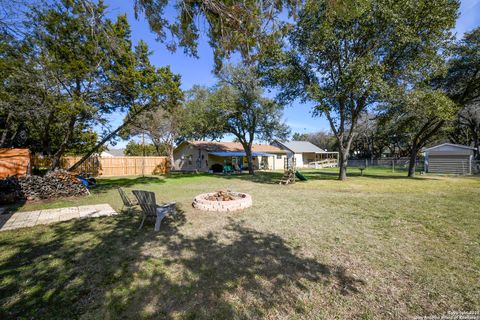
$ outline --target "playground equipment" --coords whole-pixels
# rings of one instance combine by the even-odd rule
[[[301,173],[297,170],[296,172],[295,170],[295,175],[299,180],[303,181],[307,181],[308,179]]]
[[[296,168],[295,160],[294,156],[289,159],[290,158],[286,157],[284,163],[284,174],[282,178],[279,183],[279,184],[284,185],[295,183],[296,177],[295,170],[296,172],[295,166]]]

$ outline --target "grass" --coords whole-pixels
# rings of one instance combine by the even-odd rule
[[[449,311],[480,310],[480,177],[457,177],[423,176],[413,179],[404,178],[404,174],[368,168],[361,177],[355,168],[347,182],[336,181],[335,170],[305,170],[309,181],[286,186],[276,184],[282,173],[259,173],[253,177],[243,176],[174,175],[168,178],[151,177],[102,179],[98,188],[88,197],[22,205],[20,211],[107,202],[119,211],[121,203],[115,188],[122,185],[128,191],[136,188],[155,191],[159,201],[178,201],[180,210],[177,216],[168,220],[159,233],[154,233],[151,223],[138,232],[139,216],[128,215],[73,221],[0,233],[0,318],[51,319],[79,318],[84,319],[148,318],[157,319],[402,319],[427,315],[441,315]],[[255,206],[244,211],[229,214],[197,211],[191,207],[192,198],[200,193],[226,188],[251,193]]]

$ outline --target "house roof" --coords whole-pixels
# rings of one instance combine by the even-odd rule
[[[109,155],[111,155],[115,157],[122,157],[126,155],[124,153],[125,149],[111,149],[104,152],[111,154]]]
[[[294,153],[327,153],[326,151],[316,146],[310,142],[308,141],[291,141],[283,142],[275,141],[278,143],[288,149]]]
[[[204,141],[187,141],[184,143],[188,143],[200,149],[205,150],[209,152],[220,152],[225,151],[238,152],[242,152],[244,151],[243,147],[241,143],[235,142],[226,142]],[[271,145],[265,144],[252,144],[252,152],[261,153],[285,153],[285,151],[277,147]]]
[[[246,156],[246,153],[245,152],[233,151],[215,151],[211,152],[208,152],[209,155],[212,155],[222,157],[242,157]],[[252,156],[256,157],[257,156],[273,156],[276,154],[272,154],[263,152],[252,152]]]
[[[428,151],[444,147],[458,148],[461,149],[475,150],[475,148],[468,146],[456,144],[447,143],[443,143],[429,148],[424,149],[424,151]]]

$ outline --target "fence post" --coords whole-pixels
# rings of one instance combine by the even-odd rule
[[[392,173],[396,172],[395,171],[395,160],[392,160]]]

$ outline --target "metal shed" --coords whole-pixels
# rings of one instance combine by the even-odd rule
[[[433,173],[458,174],[472,174],[474,151],[475,149],[471,147],[463,145],[444,143],[424,150],[425,154],[425,162],[426,172]]]

